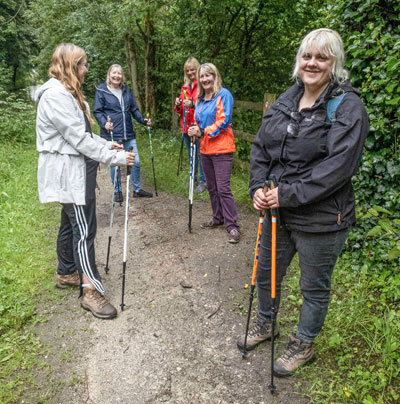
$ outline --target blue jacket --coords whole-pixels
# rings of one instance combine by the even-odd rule
[[[94,115],[101,129],[101,137],[111,141],[111,135],[105,130],[105,126],[108,116],[111,118],[114,127],[113,134],[114,141],[121,140],[135,139],[136,137],[132,121],[132,117],[140,123],[145,125],[145,119],[139,110],[134,97],[132,93],[125,83],[122,89],[122,106],[118,99],[107,87],[106,82],[103,82],[96,88],[94,110]]]

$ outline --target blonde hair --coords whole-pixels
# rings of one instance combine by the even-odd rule
[[[110,74],[111,76],[111,71],[115,68],[117,68],[121,70],[122,75],[122,79],[119,87],[122,88],[125,83],[125,76],[122,67],[118,64],[112,64],[109,68],[107,73],[106,80],[106,84],[109,86],[111,86],[111,79]]]
[[[334,62],[331,73],[331,79],[338,83],[342,83],[349,78],[349,74],[345,67],[345,57],[343,41],[338,33],[332,29],[322,28],[321,29],[313,30],[304,37],[296,55],[296,60],[292,75],[292,78],[297,79],[299,76],[299,70],[300,60],[303,55],[308,52],[313,44],[323,56],[332,57]]]
[[[198,70],[197,76],[199,79],[202,72],[212,74],[214,77],[213,97],[221,90],[222,86],[222,80],[219,72],[215,65],[211,63],[205,63],[201,65],[200,66]],[[205,92],[199,80],[198,83],[198,99],[202,98],[205,94]]]
[[[75,98],[80,108],[88,118],[91,123],[92,121],[85,103],[85,97],[81,90],[81,83],[78,74],[78,65],[84,61],[87,57],[85,51],[81,48],[71,43],[62,43],[57,46],[52,56],[52,61],[48,72],[49,76],[55,78],[61,82],[64,86]]]
[[[187,75],[186,71],[189,67],[193,67],[196,71],[196,76],[200,65],[200,64],[197,59],[193,57],[189,57],[184,64],[184,82],[187,86],[188,85],[192,84],[192,82]]]

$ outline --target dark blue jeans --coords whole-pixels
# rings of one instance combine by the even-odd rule
[[[282,281],[291,262],[296,252],[298,253],[301,274],[299,283],[303,299],[296,336],[306,343],[311,343],[319,333],[323,325],[328,308],[331,288],[331,277],[336,261],[347,238],[349,230],[346,229],[334,232],[318,233],[310,233],[287,229],[278,225],[277,229],[276,252],[276,309],[279,308]],[[270,274],[271,256],[271,223],[267,212],[264,222],[260,250],[257,277],[258,312],[260,317],[269,322],[271,321]]]

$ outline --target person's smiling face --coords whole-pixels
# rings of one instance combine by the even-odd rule
[[[196,68],[193,66],[188,66],[185,70],[185,72],[190,81],[194,82],[193,81],[196,79]]]
[[[213,74],[205,71],[200,71],[200,78],[199,76],[200,83],[204,90],[206,94],[208,94],[213,93],[214,89],[214,84],[215,78]]]
[[[333,67],[334,61],[332,56],[316,48],[315,44],[313,42],[310,48],[300,56],[299,67],[299,75],[305,86],[314,91],[316,90],[323,89],[330,82],[332,69]]]
[[[116,88],[120,88],[121,86],[123,75],[121,68],[115,67],[111,70],[110,75],[110,80],[112,87]]]

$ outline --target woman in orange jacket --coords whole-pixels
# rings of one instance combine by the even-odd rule
[[[199,82],[199,88],[198,99],[195,111],[195,119],[197,126],[189,127],[188,136],[200,138],[200,145],[201,159],[207,182],[213,213],[213,217],[200,227],[205,228],[213,228],[225,224],[228,235],[228,242],[237,243],[240,239],[240,229],[237,223],[237,213],[235,203],[230,186],[230,179],[232,167],[233,153],[236,151],[232,126],[233,97],[229,90],[222,87],[221,77],[216,67],[210,63],[201,64],[198,72]]]

